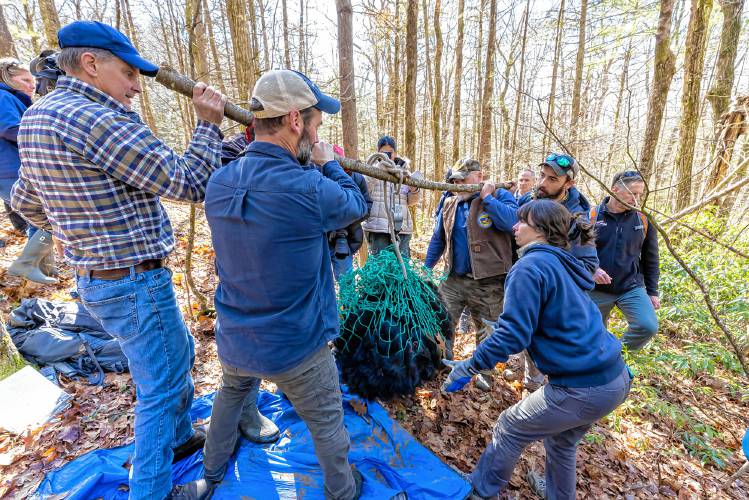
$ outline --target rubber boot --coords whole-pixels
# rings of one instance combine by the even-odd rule
[[[21,254],[9,267],[7,273],[12,276],[19,276],[40,284],[56,284],[58,280],[46,275],[40,270],[39,266],[42,260],[53,252],[53,244],[51,235],[48,231],[38,230],[27,242]]]
[[[257,407],[257,399],[259,391],[260,380],[258,379],[256,383],[246,396],[239,424],[239,429],[244,437],[250,441],[257,444],[265,444],[274,442],[278,439],[280,432],[277,426],[269,419],[261,414]]]

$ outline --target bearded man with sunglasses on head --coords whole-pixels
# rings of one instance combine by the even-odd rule
[[[649,222],[645,215],[631,207],[638,207],[646,188],[644,180],[638,171],[624,171],[616,174],[612,181],[611,190],[616,196],[606,197],[601,204],[590,211],[590,220],[595,223],[597,252],[600,264],[593,276],[596,286],[590,294],[592,300],[598,305],[605,323],[614,306],[618,307],[628,322],[628,327],[621,340],[629,350],[639,350],[658,332],[658,321],[655,311],[661,306],[658,292],[659,270],[659,254],[656,230],[648,230]]]

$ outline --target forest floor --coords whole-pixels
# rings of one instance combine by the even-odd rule
[[[637,375],[628,401],[608,417],[595,425],[579,445],[577,466],[579,498],[749,498],[749,475],[725,490],[720,489],[731,473],[742,466],[741,439],[749,424],[749,394],[746,384],[715,333],[711,339],[698,339],[665,320],[655,341],[628,362]],[[61,386],[74,396],[71,407],[38,430],[16,437],[0,430],[0,498],[27,498],[47,473],[91,450],[122,445],[132,439],[135,392],[129,374],[108,374],[104,386],[94,386],[62,378]],[[474,387],[446,396],[439,392],[442,375],[419,389],[415,395],[383,404],[401,425],[445,462],[461,470],[471,471],[490,438],[492,428],[501,411],[520,400],[520,382],[507,382],[497,375],[491,392],[485,394]],[[196,338],[196,361],[193,375],[197,394],[209,393],[219,388],[220,372],[213,335],[213,320],[208,317],[194,318],[189,309],[183,271],[186,242],[188,206],[168,205],[179,244],[167,263],[173,269],[176,289],[187,323]],[[12,231],[6,218],[0,216],[0,238],[8,244],[0,250],[0,317],[4,318],[23,298],[36,297],[67,301],[74,282],[70,270],[61,265],[61,282],[53,286],[22,285],[22,280],[5,275],[5,270],[26,239]],[[216,286],[212,263],[213,253],[205,221],[201,218],[193,252],[195,283],[210,298]],[[528,469],[544,470],[543,443],[535,443],[523,453],[504,498],[534,498],[523,478]],[[474,346],[473,335],[458,336],[456,352],[457,358],[469,356]],[[428,233],[415,238],[412,246],[415,256],[424,255]],[[622,332],[622,323],[614,318],[613,330]]]

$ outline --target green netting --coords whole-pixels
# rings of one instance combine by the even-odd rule
[[[342,276],[339,282],[339,298],[341,331],[340,348],[343,352],[359,349],[365,336],[376,336],[371,342],[363,342],[368,346],[372,346],[380,357],[403,359],[405,350],[416,353],[434,349],[435,345],[444,346],[444,325],[446,314],[438,296],[436,284],[442,279],[418,262],[404,260],[406,277],[391,246],[368,259],[365,266]]]

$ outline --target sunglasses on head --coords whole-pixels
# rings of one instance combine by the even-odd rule
[[[546,162],[552,162],[556,163],[560,167],[566,169],[571,169],[574,162],[574,159],[570,156],[565,154],[561,154],[551,153],[545,159]]]

